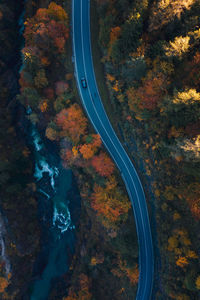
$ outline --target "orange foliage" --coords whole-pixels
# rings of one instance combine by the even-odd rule
[[[3,277],[0,277],[0,293],[3,293],[7,287],[8,287],[9,283],[7,279]]]
[[[52,141],[54,141],[58,139],[58,135],[57,131],[50,127],[47,127],[46,130],[45,134],[48,139]]]
[[[92,136],[93,140],[92,143],[94,147],[99,148],[101,145],[102,144],[100,135],[98,134],[93,134]]]
[[[32,18],[28,19],[25,23],[26,27],[25,28],[24,36],[27,44],[35,46],[39,36],[43,46],[48,45],[52,41],[55,46],[59,52],[63,52],[66,39],[69,37],[68,18],[67,14],[63,8],[55,3],[51,1],[47,9],[43,8],[37,10],[36,15]],[[42,52],[42,50],[38,48],[38,51]]]
[[[64,135],[68,135],[74,143],[78,143],[80,139],[81,135],[85,135],[86,134],[87,124],[87,120],[84,116],[82,111],[78,104],[73,104],[67,109],[63,109],[56,117],[56,122],[58,126],[62,128],[63,132]]]
[[[92,297],[89,291],[89,280],[88,276],[82,273],[81,273],[79,277],[79,290],[77,286],[75,292],[73,288],[71,288],[70,287],[69,292],[67,297],[63,298],[63,300],[90,300]]]
[[[132,285],[136,285],[138,283],[139,277],[139,270],[137,265],[136,267],[132,268],[127,268],[126,271],[128,277]]]
[[[41,57],[41,61],[42,65],[47,66],[50,64],[50,63],[47,57]]]
[[[120,35],[121,31],[121,28],[118,26],[111,28],[110,35],[110,43],[111,45],[117,40]]]
[[[54,17],[59,21],[68,21],[68,16],[64,9],[59,5],[58,6],[55,2],[51,2],[48,7],[47,11],[49,15]]]
[[[84,159],[88,159],[92,158],[98,149],[101,145],[101,139],[99,135],[100,134],[93,134],[92,136],[91,134],[92,140],[92,142],[88,144],[86,144],[80,145],[79,150],[81,154],[82,154]]]
[[[138,89],[138,95],[141,100],[141,106],[150,110],[154,110],[157,105],[161,97],[162,97],[164,86],[166,84],[165,79],[162,74],[158,74],[157,77],[155,77],[148,79],[145,80],[142,87]]]
[[[122,261],[120,257],[119,259],[119,264],[118,262],[121,271],[126,273],[126,275],[129,279],[132,285],[136,285],[138,283],[139,277],[139,269],[137,264],[136,266],[131,268],[127,267],[125,261]]]
[[[112,82],[116,79],[115,78],[113,75],[109,74],[106,75],[107,79],[108,80]]]
[[[102,255],[98,255],[96,256],[91,258],[91,263],[89,263],[93,266],[98,265],[96,264],[100,264],[104,262],[104,256]]]
[[[45,112],[47,110],[48,106],[47,101],[45,100],[40,104],[39,108],[40,107],[41,112]]]
[[[92,144],[83,144],[85,145],[81,145],[79,149],[80,153],[82,154],[84,159],[91,159],[89,158],[93,157],[94,153],[95,153],[95,149]]]
[[[108,177],[113,173],[114,169],[114,165],[110,158],[108,157],[106,153],[101,152],[98,156],[94,156],[91,163],[94,168],[97,172],[99,174],[102,176],[104,176]]]
[[[187,265],[188,265],[188,261],[186,257],[181,257],[183,256],[179,257],[177,261],[176,260],[176,265],[183,268],[184,267]]]
[[[200,184],[197,182],[195,182],[186,187],[188,188],[183,191],[185,193],[183,194],[189,205],[190,209],[192,213],[196,218],[200,219]]]
[[[110,177],[108,181],[106,182],[106,186],[104,187],[98,186],[100,185],[95,184],[94,189],[94,191],[91,197],[92,201],[91,205],[93,209],[97,211],[97,215],[104,217],[103,224],[108,227],[112,224],[119,220],[121,215],[123,215],[123,219],[125,220],[126,219],[125,214],[126,216],[130,207],[130,203],[126,197],[122,196],[121,192],[118,190],[116,181],[114,177]]]
[[[134,111],[138,108],[143,110],[145,108],[149,110],[154,110],[157,106],[162,97],[165,93],[166,79],[163,75],[163,74],[159,73],[156,77],[151,74],[149,75],[147,79],[144,80],[142,86],[136,90],[136,89],[131,88],[127,91],[127,95],[129,100],[129,105],[130,109]]]

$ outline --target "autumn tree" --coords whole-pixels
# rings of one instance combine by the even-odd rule
[[[200,275],[199,275],[196,280],[196,286],[199,291],[200,289]]]
[[[96,184],[95,183],[94,190],[94,191],[91,198],[92,202],[91,203],[92,208],[97,212],[97,215],[101,216],[102,222],[106,227],[114,226],[115,227],[120,220],[126,221],[128,211],[131,205],[126,196],[123,195],[122,192],[117,185],[116,179],[114,177],[110,177],[107,181],[105,187],[102,187]]]
[[[92,158],[97,151],[101,145],[101,139],[99,134],[92,134],[94,135],[87,136],[86,139],[86,144],[80,145],[79,148],[80,153],[82,154],[84,159],[88,159]]]
[[[84,116],[82,111],[79,105],[77,104],[73,104],[67,109],[63,109],[56,117],[56,123],[62,130],[62,134],[64,135],[68,135],[75,144],[79,142],[82,135],[86,134],[87,128],[87,120]]]
[[[166,92],[166,77],[161,73],[154,75],[150,72],[148,76],[143,81],[143,82],[142,86],[137,89],[131,87],[131,88],[127,90],[127,94],[129,102],[129,106],[131,110],[136,111],[137,111],[139,107],[140,110],[146,109],[150,110],[154,110],[157,106],[163,96]]]
[[[3,293],[8,286],[9,285],[9,281],[5,278],[4,277],[0,277],[0,293]]]
[[[67,14],[63,8],[55,3],[56,2],[51,2],[47,9],[43,8],[37,10],[36,15],[25,22],[25,30],[24,35],[26,42],[26,44],[36,46],[34,45],[38,45],[38,52],[42,53],[45,48],[49,53],[50,49],[52,52],[52,47],[49,46],[52,44],[56,47],[58,52],[63,52],[64,48],[65,42],[69,35],[68,22],[68,18]]]
[[[188,52],[190,44],[190,37],[188,36],[184,37],[180,36],[181,37],[176,37],[174,41],[170,41],[168,46],[165,46],[165,52],[166,56],[170,57],[172,56],[176,56],[180,58],[186,53]]]
[[[63,300],[89,300],[93,297],[92,296],[89,290],[90,285],[90,281],[87,275],[83,273],[81,273],[79,277],[79,281],[77,284],[76,289],[73,288],[73,287],[69,289],[69,291],[68,296],[63,298]]]
[[[108,177],[113,173],[114,169],[114,165],[113,163],[106,153],[101,152],[99,155],[93,157],[92,162],[91,160],[91,165],[93,166],[97,173],[101,175],[102,176]]]
[[[195,218],[200,219],[200,185],[198,182],[194,182],[187,186],[187,188],[183,189],[183,195],[185,199],[186,199],[188,203],[192,213]]]
[[[164,0],[155,1],[150,14],[149,29],[148,27],[149,32],[160,30],[163,26],[167,24],[171,21],[177,16],[180,20],[181,15],[184,10],[188,10],[194,2],[194,0],[167,0],[169,1]]]

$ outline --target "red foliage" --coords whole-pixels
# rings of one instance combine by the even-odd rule
[[[195,137],[200,134],[200,121],[197,122],[193,124],[191,124],[191,123],[187,125],[185,129],[185,133],[190,137]]]
[[[44,21],[48,21],[49,19],[49,17],[47,9],[43,8],[39,8],[36,13],[36,16],[37,20]]]
[[[101,152],[98,156],[94,156],[91,162],[92,165],[97,172],[98,173],[102,176],[104,176],[108,177],[113,173],[114,169],[114,165],[110,158],[105,153]]]
[[[200,69],[200,52],[197,52],[193,58],[193,60],[189,63],[187,64],[183,73],[184,75],[187,74],[187,76],[184,76],[183,83],[192,87],[199,88]]]
[[[102,144],[100,135],[98,134],[94,134],[92,135],[93,139],[93,143],[92,141],[93,146],[99,148],[101,145]]]
[[[129,209],[130,209],[131,205],[127,198],[122,196],[121,192],[119,191],[117,187],[117,183],[115,178],[111,176],[106,182],[106,186],[104,187],[100,186],[96,184],[94,186],[94,191],[91,198],[92,202],[91,205],[94,210],[97,211],[97,215],[101,216],[105,219],[104,220],[103,222],[105,226],[109,226],[114,223],[118,221],[119,221],[121,215],[123,215],[123,217],[124,221],[126,217]]]
[[[51,99],[55,98],[54,97],[54,90],[51,88],[46,88],[44,91],[44,93],[46,97],[46,98]]]
[[[69,86],[67,82],[62,81],[58,81],[57,83],[56,81],[56,95],[58,95],[58,96],[62,94],[69,89]]]
[[[184,196],[186,199],[190,207],[192,214],[198,219],[200,219],[200,186],[199,182],[195,182],[191,184],[190,184],[184,192]]]
[[[166,86],[165,78],[161,75],[163,74],[157,74],[157,76],[149,79],[146,79],[143,84],[143,86],[138,89],[137,92],[138,97],[141,99],[141,107],[150,110],[154,110],[157,106],[157,105],[165,91],[164,86],[165,84]]]
[[[24,77],[24,73],[22,72],[21,71],[20,76],[19,83],[21,87],[20,90],[22,93],[24,89],[25,88],[30,86],[30,84],[29,83],[25,81]]]
[[[69,35],[69,30],[67,25],[68,21],[68,18],[66,13],[62,7],[52,2],[47,9],[39,9],[34,17],[29,19],[26,24],[24,35],[27,44],[32,45],[40,45],[41,50],[46,46],[50,49],[49,44],[53,42],[54,45],[60,53],[64,51],[64,47],[66,39],[68,39]]]

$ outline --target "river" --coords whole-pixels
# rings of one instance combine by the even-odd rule
[[[33,274],[34,279],[30,285],[29,292],[22,298],[33,300],[44,300],[48,299],[51,290],[52,284],[56,282],[60,277],[68,271],[75,248],[76,238],[76,228],[79,224],[80,206],[80,195],[74,178],[71,170],[62,168],[61,160],[59,156],[57,147],[51,142],[44,139],[44,141],[35,125],[25,122],[27,127],[25,130],[28,134],[27,140],[33,155],[35,168],[34,176],[38,195],[38,216],[40,223],[42,233],[41,246],[41,250],[34,267]],[[24,28],[24,21],[25,9],[20,14],[19,23],[20,28],[19,32],[22,36]],[[31,115],[31,108],[29,108],[26,113]],[[23,63],[20,68],[19,72],[23,71]],[[23,40],[22,48],[25,46]]]
[[[38,210],[39,217],[42,228],[42,239],[41,252],[35,265],[33,277],[37,279],[31,284],[30,293],[30,300],[47,300],[53,280],[56,280],[68,271],[72,256],[74,252],[76,238],[75,237],[75,233],[79,218],[80,208],[80,201],[79,192],[76,185],[73,181],[73,175],[71,170],[63,168],[59,157],[51,143],[45,144],[42,140],[38,131],[34,125],[31,125],[30,134],[30,144],[34,156],[35,164],[35,171],[34,175],[36,182],[38,194],[39,195]]]

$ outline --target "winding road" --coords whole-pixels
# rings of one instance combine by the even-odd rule
[[[132,204],[137,231],[139,247],[139,268],[140,272],[136,300],[150,300],[152,291],[154,268],[154,261],[152,239],[149,219],[146,201],[144,191],[137,173],[131,161],[115,133],[110,123],[105,111],[99,94],[94,71],[92,58],[90,34],[90,0],[73,0],[72,3],[73,40],[73,50],[75,69],[75,76],[82,103],[92,124],[97,132],[99,133],[104,144],[114,161],[120,172],[123,179]],[[83,88],[81,78],[85,78],[87,83],[87,88]]]

